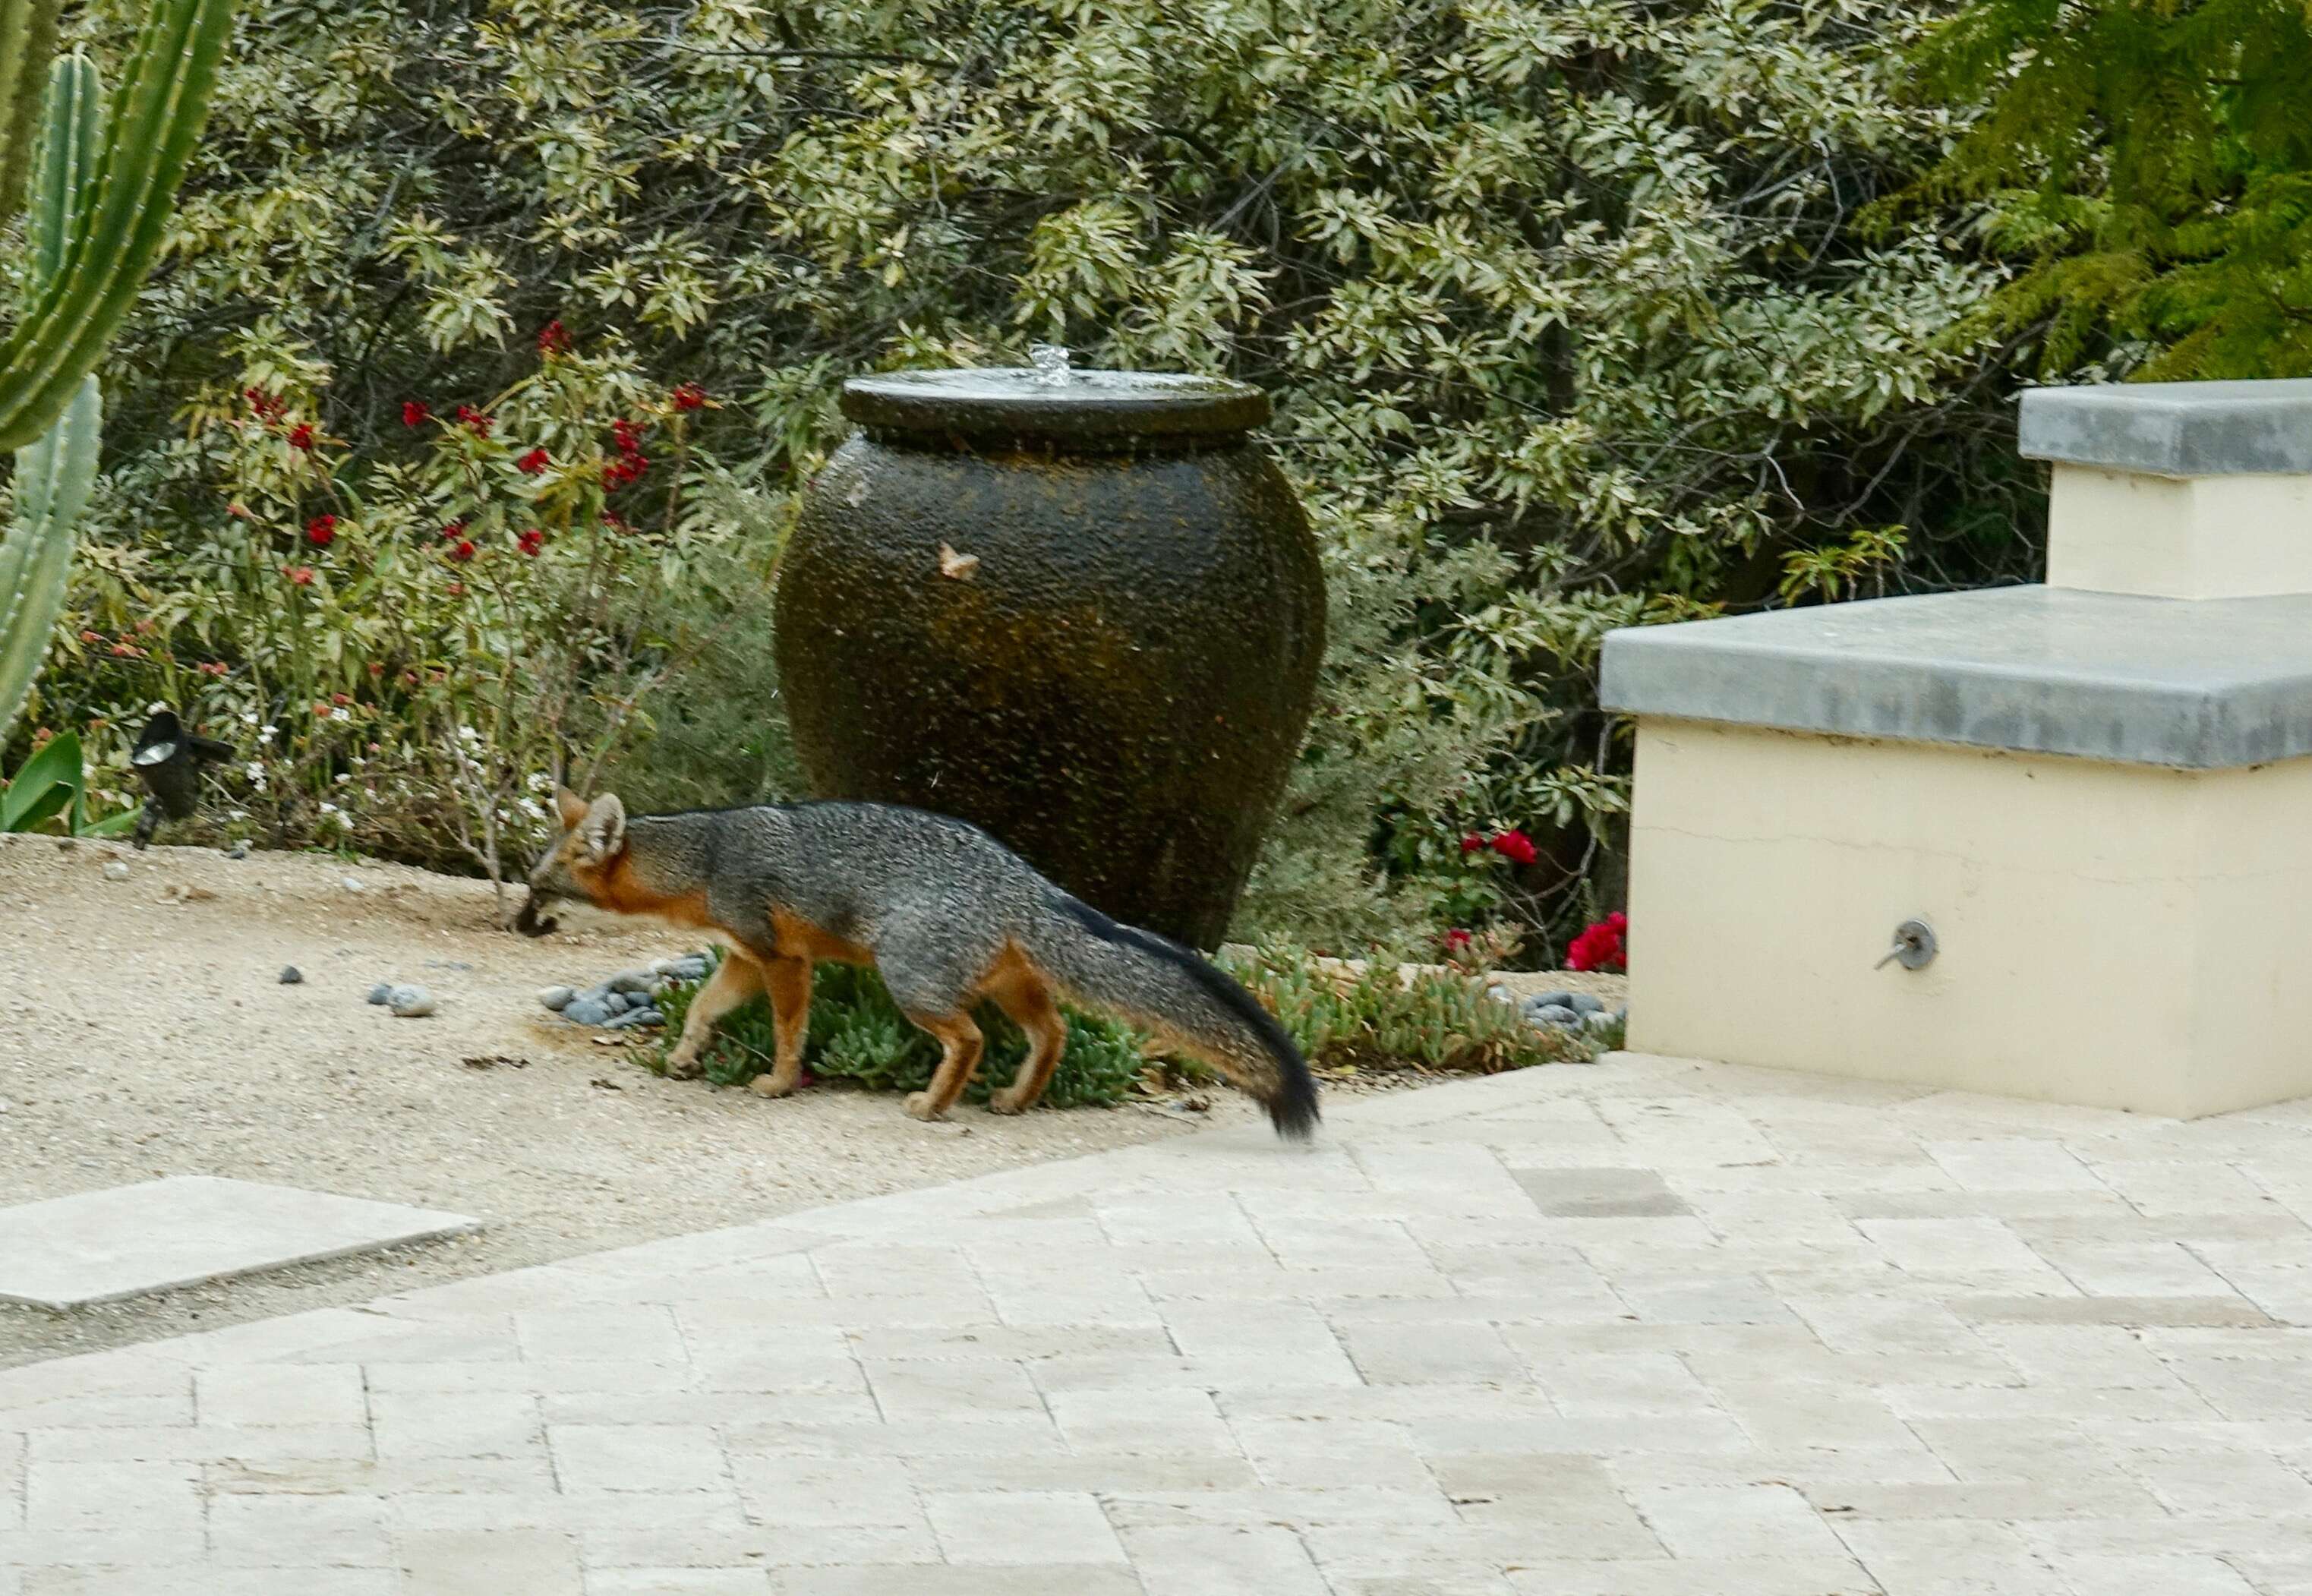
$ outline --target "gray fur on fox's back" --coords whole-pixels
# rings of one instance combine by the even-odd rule
[[[1007,946],[1015,946],[1073,1004],[1143,1026],[1214,1065],[1266,1108],[1280,1134],[1306,1137],[1318,1118],[1315,1083],[1291,1038],[1243,986],[1188,949],[1111,919],[1065,893],[988,834],[961,820],[902,806],[831,802],[630,818],[627,856],[644,884],[672,896],[705,886],[708,916],[743,944],[768,953],[778,943],[771,915],[778,909],[871,951],[894,999],[908,1014],[941,1017],[961,1012]]]

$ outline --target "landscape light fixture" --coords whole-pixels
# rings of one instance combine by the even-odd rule
[[[163,707],[153,714],[137,738],[130,763],[150,794],[134,831],[134,847],[144,851],[162,820],[185,820],[197,813],[201,764],[231,759],[236,751],[228,744],[187,732],[175,712]]]

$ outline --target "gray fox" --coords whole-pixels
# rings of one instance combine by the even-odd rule
[[[799,1078],[816,960],[873,964],[903,1013],[942,1046],[942,1058],[927,1089],[906,1099],[906,1112],[926,1120],[941,1118],[967,1086],[981,1057],[983,1038],[969,1012],[980,999],[993,1000],[1029,1037],[1030,1051],[1013,1083],[989,1100],[994,1112],[1019,1113],[1035,1105],[1061,1058],[1067,1034],[1058,999],[1143,1027],[1216,1068],[1265,1107],[1280,1135],[1306,1139],[1318,1118],[1316,1085],[1298,1048],[1270,1013],[1237,981],[1195,953],[1156,934],[1118,923],[1062,890],[986,833],[960,820],[901,806],[837,801],[629,817],[615,794],[586,801],[565,790],[556,796],[564,834],[532,873],[516,926],[534,937],[555,929],[539,908],[559,898],[718,933],[730,952],[694,998],[667,1067],[675,1075],[695,1074],[716,1021],[758,991],[767,994],[774,1017],[775,1065],[753,1087],[768,1097],[792,1092]]]

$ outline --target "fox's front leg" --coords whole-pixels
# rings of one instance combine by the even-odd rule
[[[714,1027],[722,1017],[763,989],[763,970],[754,960],[735,951],[727,953],[714,972],[692,998],[679,1042],[668,1054],[665,1068],[670,1077],[688,1078],[699,1074],[701,1054],[712,1038]]]
[[[767,961],[761,971],[773,1013],[775,1045],[774,1069],[753,1079],[749,1089],[768,1098],[790,1094],[799,1083],[812,994],[812,960],[798,957],[777,957]]]

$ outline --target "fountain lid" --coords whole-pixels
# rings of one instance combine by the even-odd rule
[[[1263,390],[1241,381],[1186,373],[1046,368],[974,368],[898,372],[854,379],[844,384],[840,403],[844,415],[859,425],[880,432],[965,437],[987,442],[1028,442],[1115,446],[1137,441],[1222,440],[1242,435],[1267,421],[1271,404]]]

